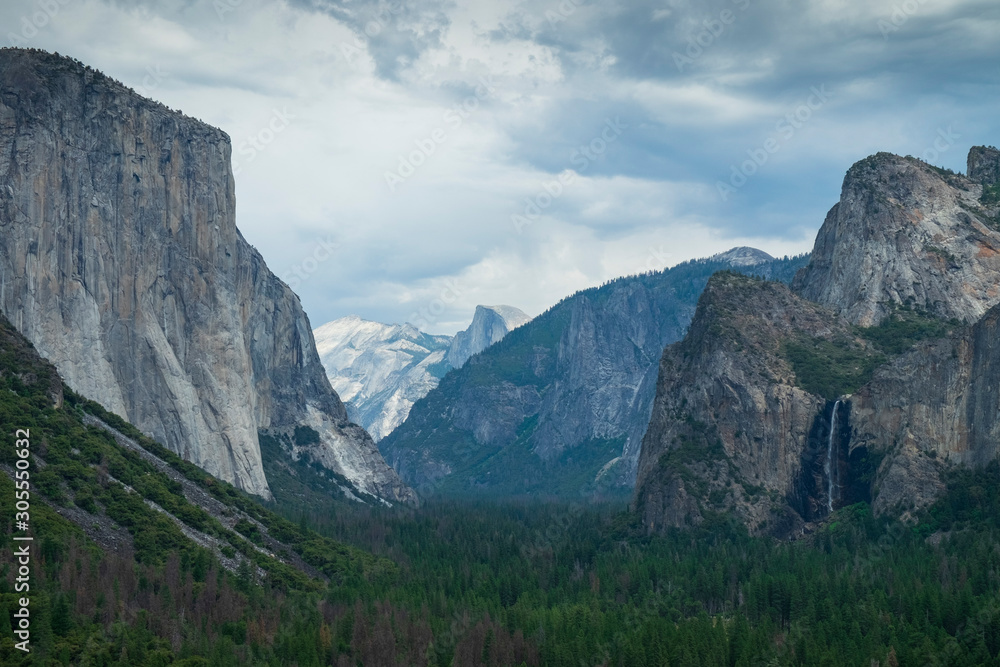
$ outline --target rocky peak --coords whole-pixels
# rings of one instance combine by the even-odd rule
[[[333,387],[346,403],[350,415],[368,431],[377,443],[406,419],[413,404],[433,388],[449,366],[443,359],[452,337],[426,334],[410,324],[392,325],[363,320],[353,315],[327,323],[317,328],[314,333],[320,357]]]
[[[810,264],[798,274],[793,287],[806,298],[829,306],[847,317],[852,323],[868,326],[881,322],[896,305],[909,304],[946,318],[975,321],[1000,300],[1000,224],[991,208],[982,200],[983,188],[966,177],[931,166],[913,158],[880,153],[855,164],[846,174],[839,203],[832,208],[817,236]],[[975,167],[986,174],[986,167]]]
[[[1000,150],[992,146],[978,146],[971,149],[968,157],[967,170],[968,178],[974,182],[984,185],[995,185],[1000,184]]]
[[[755,248],[743,246],[744,247],[737,247],[725,252],[717,254],[703,261],[723,262],[735,267],[744,267],[755,266],[775,260],[772,256],[767,253]]]
[[[522,311],[514,307],[505,305],[491,306],[478,305],[472,322],[466,330],[456,334],[445,358],[452,367],[459,368],[471,357],[499,341],[513,329],[532,319]]]

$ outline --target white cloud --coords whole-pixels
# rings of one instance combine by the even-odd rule
[[[713,10],[675,0],[650,3],[588,0],[557,22],[546,17],[561,4],[547,0],[452,3],[416,0],[369,39],[362,32],[379,4],[357,0],[349,16],[332,4],[322,13],[301,2],[238,1],[220,17],[211,0],[166,0],[150,4],[68,0],[26,44],[72,55],[147,94],[231,133],[240,170],[237,180],[238,225],[279,275],[287,275],[326,242],[340,245],[297,289],[315,324],[352,313],[385,321],[402,321],[440,301],[430,331],[449,333],[466,326],[477,303],[509,303],[535,315],[574,291],[618,277],[749,244],[776,255],[806,251],[851,162],[879,149],[920,155],[941,128],[952,126],[963,138],[938,161],[959,168],[969,144],[996,143],[996,4],[973,0],[927,3],[887,40],[876,25],[896,4],[828,0],[794,7],[776,0],[759,0],[690,69],[679,72],[670,54]],[[774,123],[814,86],[826,83],[837,95],[728,204],[719,201],[714,183],[773,131]],[[519,235],[510,221],[561,172],[573,167],[573,151],[597,137],[606,119],[620,116],[630,127]],[[16,0],[0,4],[0,24],[16,28],[40,9],[34,0]],[[392,192],[385,178],[435,136],[433,152]],[[258,150],[252,146],[278,113],[289,122]],[[476,86],[485,78],[495,90],[476,98]],[[949,49],[927,48],[944,39]]]

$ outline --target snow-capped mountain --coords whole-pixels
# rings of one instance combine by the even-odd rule
[[[346,405],[350,418],[364,427],[376,442],[386,436],[406,419],[413,404],[435,387],[447,371],[464,363],[468,358],[501,339],[511,329],[531,319],[521,311],[509,306],[478,306],[470,328],[453,336],[426,334],[410,324],[385,324],[364,320],[357,316],[348,316],[320,326],[313,333],[321,360],[333,387]]]
[[[390,325],[364,320],[356,316],[349,316],[322,325],[314,331],[318,352],[331,383],[346,405],[351,419],[362,425],[377,442],[406,418],[413,403],[431,390],[451,366],[443,361],[452,337],[425,334],[410,324]]]

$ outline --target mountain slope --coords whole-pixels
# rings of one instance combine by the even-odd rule
[[[126,418],[185,458],[252,494],[271,496],[259,451],[258,430],[289,436],[298,426],[315,429],[320,438],[306,447],[288,450],[290,457],[304,455],[349,480],[359,491],[397,501],[411,501],[414,495],[388,467],[363,429],[348,423],[346,410],[330,386],[317,355],[308,320],[295,294],[273,274],[236,228],[230,139],[223,132],[169,110],[73,60],[37,51],[2,49],[0,57],[0,308],[58,369],[71,387]]]
[[[427,394],[450,367],[445,360],[451,337],[425,334],[411,325],[389,325],[362,320],[355,315],[328,322],[313,331],[319,354],[333,388],[345,402],[349,414],[370,433],[376,442],[389,433],[405,419],[415,401]]]
[[[141,434],[134,426],[66,388],[57,372],[7,320],[0,315],[0,410],[5,426],[16,425],[28,433],[30,443],[29,470],[33,503],[52,508],[100,546],[143,562],[162,563],[174,548],[201,558],[214,559],[224,568],[235,572],[243,562],[257,566],[264,577],[285,586],[313,589],[319,585],[309,579],[340,576],[355,568],[357,573],[377,565],[372,557],[300,530],[226,483],[221,482]],[[12,479],[15,475],[14,431],[5,428],[0,441],[0,468]],[[334,552],[347,556],[345,560],[334,559]]]
[[[805,522],[826,516],[830,508],[845,505],[851,477],[844,473],[840,485],[828,488],[826,467],[832,465],[835,472],[845,467],[837,424],[831,436],[835,397],[854,389],[869,376],[883,356],[839,315],[792,293],[787,286],[732,274],[715,274],[699,300],[698,311],[684,340],[667,347],[661,360],[653,413],[642,445],[634,506],[648,532],[700,523],[711,513],[732,513],[754,533],[765,532],[785,536],[797,533]],[[824,364],[823,354],[837,358],[831,370],[842,373],[834,379],[834,388],[812,367]],[[837,418],[843,421],[850,410],[838,409]]]
[[[569,297],[445,376],[437,388],[415,404],[407,421],[380,443],[380,448],[402,477],[425,493],[518,495],[529,494],[576,496],[602,488],[619,492],[632,487],[639,446],[647,425],[655,389],[657,362],[665,345],[680,338],[690,321],[698,295],[712,273],[732,266],[725,262],[699,260],[659,272],[622,279]],[[789,280],[806,259],[769,261],[743,270]]]

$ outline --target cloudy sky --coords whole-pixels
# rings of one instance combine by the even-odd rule
[[[240,229],[276,272],[298,291],[314,325],[349,314],[386,322],[411,321],[434,333],[452,333],[468,324],[476,304],[512,304],[534,316],[566,295],[614,277],[659,268],[745,244],[779,255],[807,251],[851,163],[879,150],[912,155],[962,172],[970,145],[1000,143],[1000,4],[993,0],[526,0],[161,0],[6,0],[0,7],[0,42],[67,53],[176,109],[224,129],[233,139]]]

